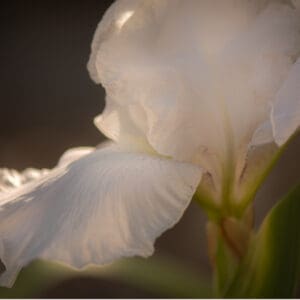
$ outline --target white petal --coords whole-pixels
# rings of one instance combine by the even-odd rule
[[[200,165],[211,174],[216,191],[222,191],[222,179],[227,172],[233,172],[237,182],[244,171],[249,146],[268,143],[272,141],[269,118],[272,103],[278,90],[289,72],[295,57],[300,49],[300,24],[299,11],[283,0],[258,1],[180,0],[136,0],[128,1],[116,1],[99,25],[94,37],[89,65],[90,72],[95,81],[103,85],[108,96],[106,110],[96,121],[98,128],[111,138],[119,143],[145,145],[158,153],[175,159]]]
[[[91,77],[96,83],[100,83],[100,79],[99,77],[97,68],[98,52],[102,44],[109,35],[113,34],[117,30],[119,21],[125,13],[133,10],[137,4],[138,0],[131,1],[115,1],[109,8],[106,12],[100,23],[99,23],[95,32],[91,46],[91,53],[90,58],[88,64],[88,69]]]
[[[171,227],[179,220],[190,201],[201,178],[201,170],[192,165],[143,154],[121,152],[113,148],[109,147],[93,152],[68,165],[64,165],[52,170],[50,174],[39,181],[27,184],[13,192],[0,196],[0,257],[7,270],[0,278],[0,284],[5,285],[11,285],[20,269],[34,259],[39,258],[60,261],[79,268],[89,264],[104,264],[109,263],[119,258],[137,255],[148,256],[152,254],[154,241],[162,232]]]
[[[77,160],[82,157],[91,153],[96,149],[92,147],[75,147],[77,148],[72,148],[67,150],[61,157],[58,163],[58,165],[65,165]]]
[[[241,143],[246,140],[246,145],[250,142],[249,140],[258,126],[268,121],[271,109],[270,104],[274,101],[276,93],[287,75],[293,63],[292,59],[300,50],[300,17],[293,8],[285,4],[281,5],[277,3],[268,6],[243,33],[243,35],[231,43],[227,48],[223,56],[225,68],[222,73],[222,76],[228,109],[235,138],[239,147]],[[263,129],[267,129],[268,125],[264,124],[264,128],[260,128],[260,136]]]
[[[270,121],[269,120],[264,122],[256,129],[256,130],[253,135],[251,143],[250,142],[249,147],[262,145],[265,144],[273,142],[274,138],[273,139],[272,125]]]
[[[124,148],[134,151],[138,150],[143,151],[150,152],[154,153],[155,152],[152,148],[147,140],[143,131],[146,117],[136,104],[132,104],[127,106],[122,105],[116,101],[111,98],[107,98],[107,102],[104,111],[98,116],[93,120],[97,128],[110,139],[116,142]]]
[[[119,141],[124,132],[138,130],[138,136],[149,142],[153,148],[162,154],[172,156],[179,160],[190,161],[203,149],[212,156],[222,157],[227,150],[228,131],[232,130],[237,148],[248,144],[257,126],[268,118],[269,110],[268,105],[290,67],[290,57],[299,50],[300,39],[298,31],[299,21],[294,9],[277,1],[204,1],[193,0],[179,1],[131,0],[133,1],[117,1],[108,11],[99,25],[94,37],[89,67],[92,77],[103,84],[109,97],[115,104],[108,104],[109,118],[106,111],[101,120],[101,130],[105,132],[114,130],[114,139]],[[139,114],[144,116],[137,121],[133,114],[128,113],[130,105],[134,105]],[[125,111],[128,116],[124,122],[119,122],[124,114],[121,110]],[[114,102],[123,103],[119,108]]]
[[[44,169],[40,170],[32,168],[25,169],[24,171],[20,172],[16,170],[4,168],[0,168],[0,200],[1,198],[1,194],[6,193],[15,189],[23,185],[24,184],[29,182],[40,178],[48,174],[48,170]]]
[[[277,144],[280,145],[284,144],[295,131],[299,128],[300,124],[300,57],[295,63],[292,68],[286,80],[281,88],[277,94],[275,102],[273,107],[271,119],[272,120],[273,130],[274,137]]]
[[[21,186],[30,182],[38,180],[47,175],[48,175],[49,171],[48,169],[42,169],[28,168],[20,172],[16,170],[4,168],[0,168],[0,203],[1,201],[1,193],[6,193],[12,191]],[[58,163],[59,166],[67,165],[73,161],[78,159],[83,156],[89,154],[96,149],[92,147],[79,147],[77,148],[73,148],[66,151],[61,157]]]

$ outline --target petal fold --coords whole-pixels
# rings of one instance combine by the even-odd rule
[[[279,146],[285,143],[294,132],[299,128],[300,124],[300,59],[299,57],[293,66],[290,71],[286,80],[281,88],[278,92],[273,106],[271,118],[273,129],[274,138],[276,142]]]

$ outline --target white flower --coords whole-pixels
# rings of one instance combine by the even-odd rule
[[[94,80],[106,88],[107,104],[103,113],[95,119],[95,124],[114,143],[98,149],[75,149],[68,151],[53,170],[41,173],[35,172],[31,181],[25,180],[28,175],[2,171],[0,175],[0,257],[6,268],[0,279],[2,285],[11,285],[18,271],[35,258],[57,260],[79,268],[92,263],[102,265],[123,257],[136,255],[147,256],[153,254],[153,243],[160,234],[178,222],[196,191],[200,202],[205,207],[210,206],[227,214],[239,216],[251,201],[257,187],[278,150],[298,128],[300,123],[300,10],[298,1],[236,0],[119,0],[112,5],[99,25],[93,40],[89,69]]]

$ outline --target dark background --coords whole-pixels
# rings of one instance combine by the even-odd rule
[[[91,40],[95,29],[104,12],[113,1],[106,0],[64,1],[21,1],[11,0],[0,3],[0,31],[1,35],[0,56],[1,65],[0,72],[0,167],[23,169],[29,166],[40,168],[45,167],[49,168],[54,166],[62,152],[71,147],[78,146],[95,146],[105,138],[93,125],[93,118],[101,112],[104,106],[104,90],[94,84],[89,77],[86,66],[89,57]],[[210,270],[206,252],[204,224],[206,219],[193,203],[179,224],[173,229],[164,234],[158,241],[156,246],[158,254],[170,255],[194,270],[199,270],[209,276]],[[300,152],[300,140],[298,136],[291,144],[257,196],[256,202],[258,223],[273,203],[279,199],[299,178]],[[66,281],[34,297],[141,297],[162,296],[148,293],[120,282],[85,278],[78,278]]]

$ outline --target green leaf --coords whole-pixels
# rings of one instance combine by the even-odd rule
[[[265,219],[257,235],[253,241],[249,251],[242,263],[230,287],[226,292],[225,297],[257,298],[283,298],[292,297],[296,286],[299,280],[300,252],[300,184],[295,188],[289,194],[274,207]]]

